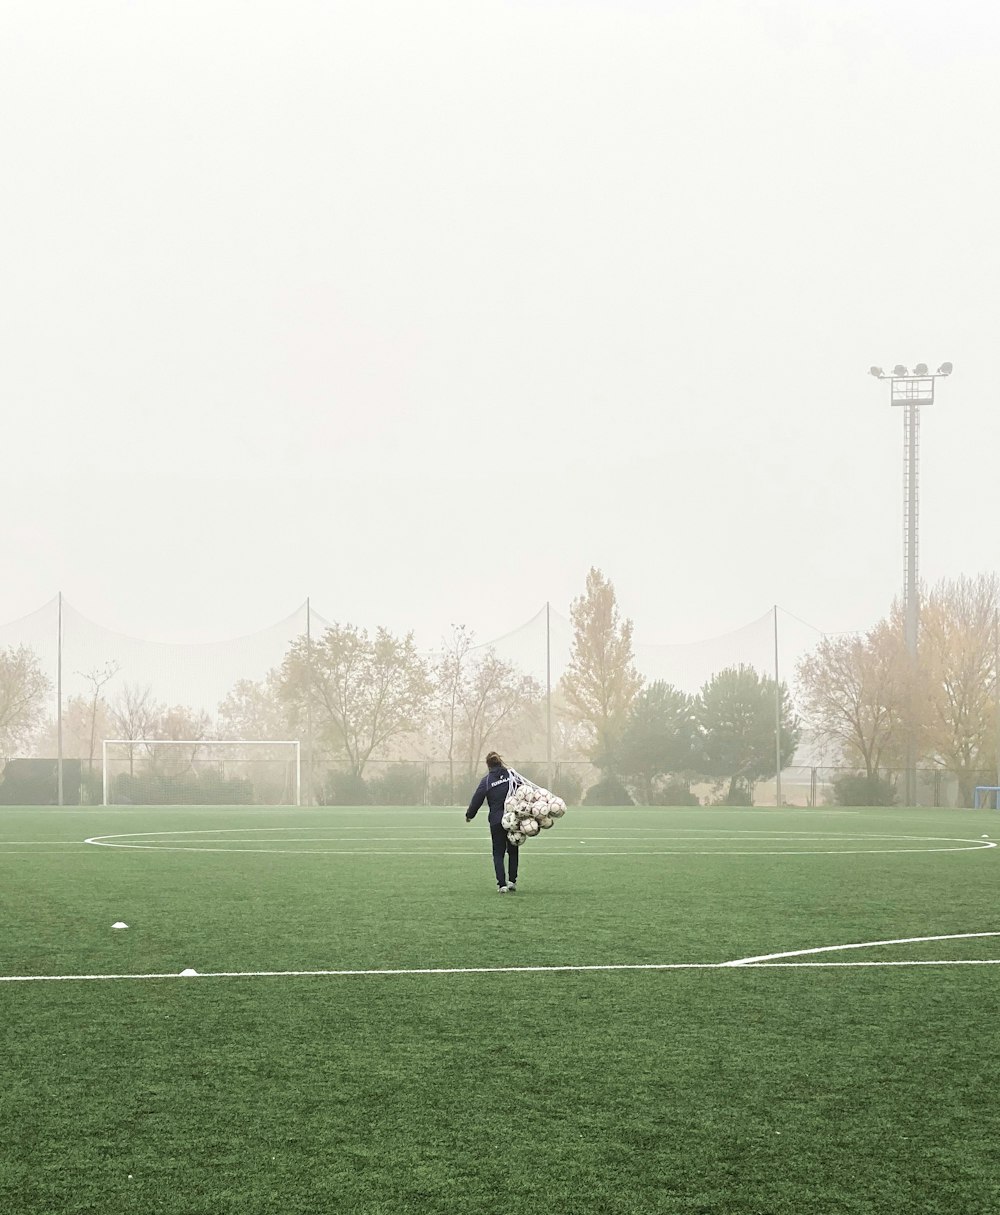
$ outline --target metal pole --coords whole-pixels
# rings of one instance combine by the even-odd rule
[[[315,777],[314,766],[313,732],[312,711],[312,654],[311,631],[311,599],[307,596],[306,605],[307,674],[307,773],[308,777],[307,800],[310,806],[314,804]]]
[[[904,406],[904,425],[906,441],[906,542],[905,636],[909,669],[907,750],[906,763],[906,801],[909,806],[916,805],[916,734],[917,724],[915,719],[918,634],[918,536],[917,485],[919,412],[915,402]]]
[[[1000,788],[1000,613],[995,609],[994,618],[994,692],[996,705],[995,710],[996,719],[995,723],[996,735],[996,784]],[[994,807],[1000,810],[1000,792],[994,795]]]
[[[550,618],[550,605],[547,601],[546,606],[546,698],[547,720],[547,758],[548,786],[551,791],[554,779],[552,735],[551,671],[551,641]]]
[[[63,636],[62,613],[62,595],[61,590],[58,594],[57,631],[58,635],[57,642],[57,803],[60,807],[64,805],[63,741],[62,694],[62,644]]]
[[[776,806],[780,808],[782,804],[781,780],[781,695],[779,669],[778,626],[777,605],[774,605],[774,644],[775,698],[775,748],[776,770]]]
[[[918,363],[912,372],[899,363],[887,374],[878,366],[871,367],[868,373],[880,380],[888,379],[891,387],[891,405],[904,407],[904,624],[908,674],[906,739],[905,743],[906,803],[913,806],[917,799],[917,753],[918,729],[917,708],[919,604],[918,561],[918,524],[919,405],[934,403],[936,379],[952,375],[953,363],[943,362],[934,375],[930,373],[926,364]]]
[[[108,806],[108,778],[107,751],[108,739],[102,740],[102,782],[103,790],[102,805]]]

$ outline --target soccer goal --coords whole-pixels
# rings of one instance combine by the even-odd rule
[[[299,740],[213,740],[111,739],[102,741],[103,805],[301,805],[301,750]]]
[[[974,808],[991,808],[1000,809],[1000,787],[996,786],[980,786],[975,788],[974,799]],[[992,807],[989,805],[992,801]]]

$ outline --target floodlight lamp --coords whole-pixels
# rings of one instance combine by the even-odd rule
[[[938,369],[938,374],[945,376],[951,374],[954,365],[950,362],[944,362]]]
[[[914,369],[914,374],[917,376],[926,376],[928,373],[928,366],[923,363],[918,363]]]
[[[884,376],[883,368],[876,366],[872,366],[869,370],[869,374],[875,377],[880,378]]]
[[[908,375],[907,368],[901,364],[897,364],[893,369],[892,376],[899,377],[904,377]]]

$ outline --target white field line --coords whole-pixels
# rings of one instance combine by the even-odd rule
[[[333,977],[470,975],[477,974],[584,972],[604,971],[695,970],[720,969],[719,963],[655,964],[610,964],[488,967],[366,969],[334,969],[230,972],[206,972],[193,976],[183,976],[177,973],[35,976],[0,976],[0,982],[148,979],[203,978]]]
[[[551,847],[533,848],[539,856],[584,858],[588,857],[709,856],[753,857],[760,856],[823,856],[951,853],[997,847],[977,841],[963,841],[967,847],[872,849],[831,849],[811,850],[793,849],[771,850],[692,850],[688,849],[668,850],[650,849],[610,850],[592,849],[565,851]],[[101,846],[128,850],[167,851],[175,852],[256,855],[322,856],[360,856],[375,855],[391,857],[481,858],[481,849],[471,847],[458,851],[355,848],[351,849],[312,849],[205,847],[111,844]],[[84,842],[99,844],[98,839]]]
[[[994,937],[1000,936],[1000,931],[965,933],[890,939],[847,944],[832,945],[758,955],[735,960],[721,964],[727,967],[749,966],[764,963],[771,963],[784,958],[792,958],[831,952],[907,944],[949,940]]]
[[[824,834],[802,835],[786,833],[742,833],[687,836],[666,833],[625,836],[623,832],[607,835],[592,835],[585,832],[584,839],[602,842],[620,840],[630,843],[650,841],[669,841],[681,844],[696,842],[775,842],[792,843],[823,842],[871,842],[882,840],[921,842],[936,840],[951,841],[954,837],[914,837],[888,834],[882,835],[838,835]],[[366,842],[373,843],[421,842],[432,845],[441,840],[461,840],[481,845],[483,834],[473,832],[439,833],[432,836],[392,836],[381,839],[370,834],[359,836],[332,836],[316,835],[267,839],[256,838],[248,839],[219,837],[191,841],[202,845],[324,843]],[[66,841],[115,847],[140,847],[144,845],[131,845],[127,841],[154,836],[169,839],[184,833],[161,832],[90,837],[83,841]],[[562,832],[560,838],[570,835],[578,836],[579,830]],[[105,841],[124,840],[125,843],[113,844]]]
[[[0,983],[150,980],[199,978],[214,979],[311,977],[394,977],[569,973],[574,972],[616,972],[745,969],[781,969],[862,968],[918,966],[1000,965],[1000,959],[935,960],[832,962],[754,962],[747,960],[719,963],[682,963],[550,965],[526,966],[359,969],[272,970],[234,972],[200,972],[195,975],[185,975],[174,972],[131,974],[99,974],[0,976]],[[867,946],[986,936],[1000,936],[998,932],[955,934],[951,936],[901,939],[897,942],[868,942]],[[823,947],[818,951],[797,951],[803,953],[866,947],[861,945]]]
[[[466,834],[432,837],[398,837],[382,840],[364,837],[311,837],[245,841],[229,838],[216,847],[205,846],[215,841],[200,839],[197,845],[165,843],[181,836],[219,836],[228,831],[247,830],[238,828],[220,830],[216,828],[104,835],[87,838],[84,843],[92,846],[132,850],[281,855],[360,855],[459,857],[469,858],[479,855],[477,838]],[[908,853],[952,852],[996,848],[995,842],[951,837],[919,837],[873,834],[851,834],[807,836],[801,831],[780,832],[776,830],[724,832],[720,834],[681,838],[664,835],[632,837],[621,841],[627,844],[641,844],[643,840],[674,839],[675,843],[705,842],[746,842],[753,838],[763,842],[776,842],[786,836],[788,844],[819,841],[846,842],[897,840],[913,842],[959,844],[965,847],[848,849],[832,847],[812,850],[793,848],[773,849],[651,849],[642,847],[629,849],[578,850],[589,842],[609,842],[621,837],[585,835],[576,848],[569,851],[548,845],[541,854],[552,857],[668,856],[794,856],[877,855]],[[456,851],[403,850],[398,848],[298,849],[276,846],[291,843],[347,842],[396,844],[406,842],[434,843],[440,839],[462,840],[470,846]],[[249,832],[302,831],[301,827],[271,828],[249,829]],[[232,847],[245,842],[267,844],[271,847]],[[156,840],[146,844],[133,842],[142,839]]]
[[[300,824],[293,826],[272,826],[264,828],[237,827],[225,828],[216,826],[211,828],[120,833],[90,837],[93,840],[128,839],[167,836],[225,836],[233,832],[241,832],[247,835],[259,835],[265,833],[286,833],[290,831],[354,831],[367,827],[372,831],[396,831],[400,830],[440,832],[441,827],[419,823],[401,824],[383,824],[372,823],[344,825],[326,824],[312,828]],[[752,838],[793,837],[848,839],[904,839],[953,838],[900,835],[896,833],[853,832],[849,833],[818,832],[815,828],[784,829],[772,828],[681,828],[659,833],[667,838],[689,838],[702,839],[731,838],[744,836]],[[617,835],[621,831],[649,832],[646,827],[623,827],[615,831]],[[588,831],[588,824],[582,823],[574,826],[574,820],[568,820],[575,834],[578,829]],[[483,826],[486,820],[478,820],[476,826]],[[78,842],[74,841],[38,841],[43,842]],[[692,836],[689,832],[701,832]]]
[[[416,842],[425,843],[432,846],[441,841],[463,840],[481,849],[484,838],[483,834],[457,833],[453,835],[440,834],[430,838],[423,836],[406,837],[396,836],[380,840],[369,835],[359,836],[316,836],[285,838],[271,840],[251,839],[210,839],[197,841],[197,845],[237,845],[269,843],[275,845],[315,843],[346,843],[350,842],[390,844]],[[666,835],[627,836],[625,843],[641,843],[647,841],[669,841],[677,843],[702,842],[751,842],[751,837],[732,839],[714,836],[692,837],[678,837]],[[761,837],[759,842],[785,842],[792,843],[823,842],[833,837],[817,836],[783,840],[778,837]],[[604,842],[623,839],[620,835],[604,836],[584,836],[587,841]],[[102,843],[110,837],[95,837],[78,843]],[[103,844],[110,847],[130,847],[129,843]],[[884,836],[870,838],[903,839],[907,837]],[[865,840],[870,837],[844,837],[848,840]],[[133,845],[137,847],[150,847],[150,845]]]
[[[765,969],[800,969],[845,968],[908,967],[933,966],[979,966],[1000,965],[1000,959],[938,959],[940,960],[870,961],[855,961],[845,962],[831,961],[809,962],[763,962],[741,967],[748,970]],[[721,964],[732,969],[732,963]]]

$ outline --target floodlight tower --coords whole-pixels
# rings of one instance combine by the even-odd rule
[[[951,374],[954,365],[946,361],[931,375],[926,364],[917,364],[911,372],[899,363],[888,374],[875,365],[868,372],[879,380],[889,380],[891,387],[891,405],[903,407],[904,487],[904,601],[905,641],[912,673],[916,670],[919,618],[918,564],[918,498],[919,406],[934,403],[935,381]],[[907,741],[906,776],[906,805],[914,805],[916,800],[916,752],[914,715],[911,711]]]

